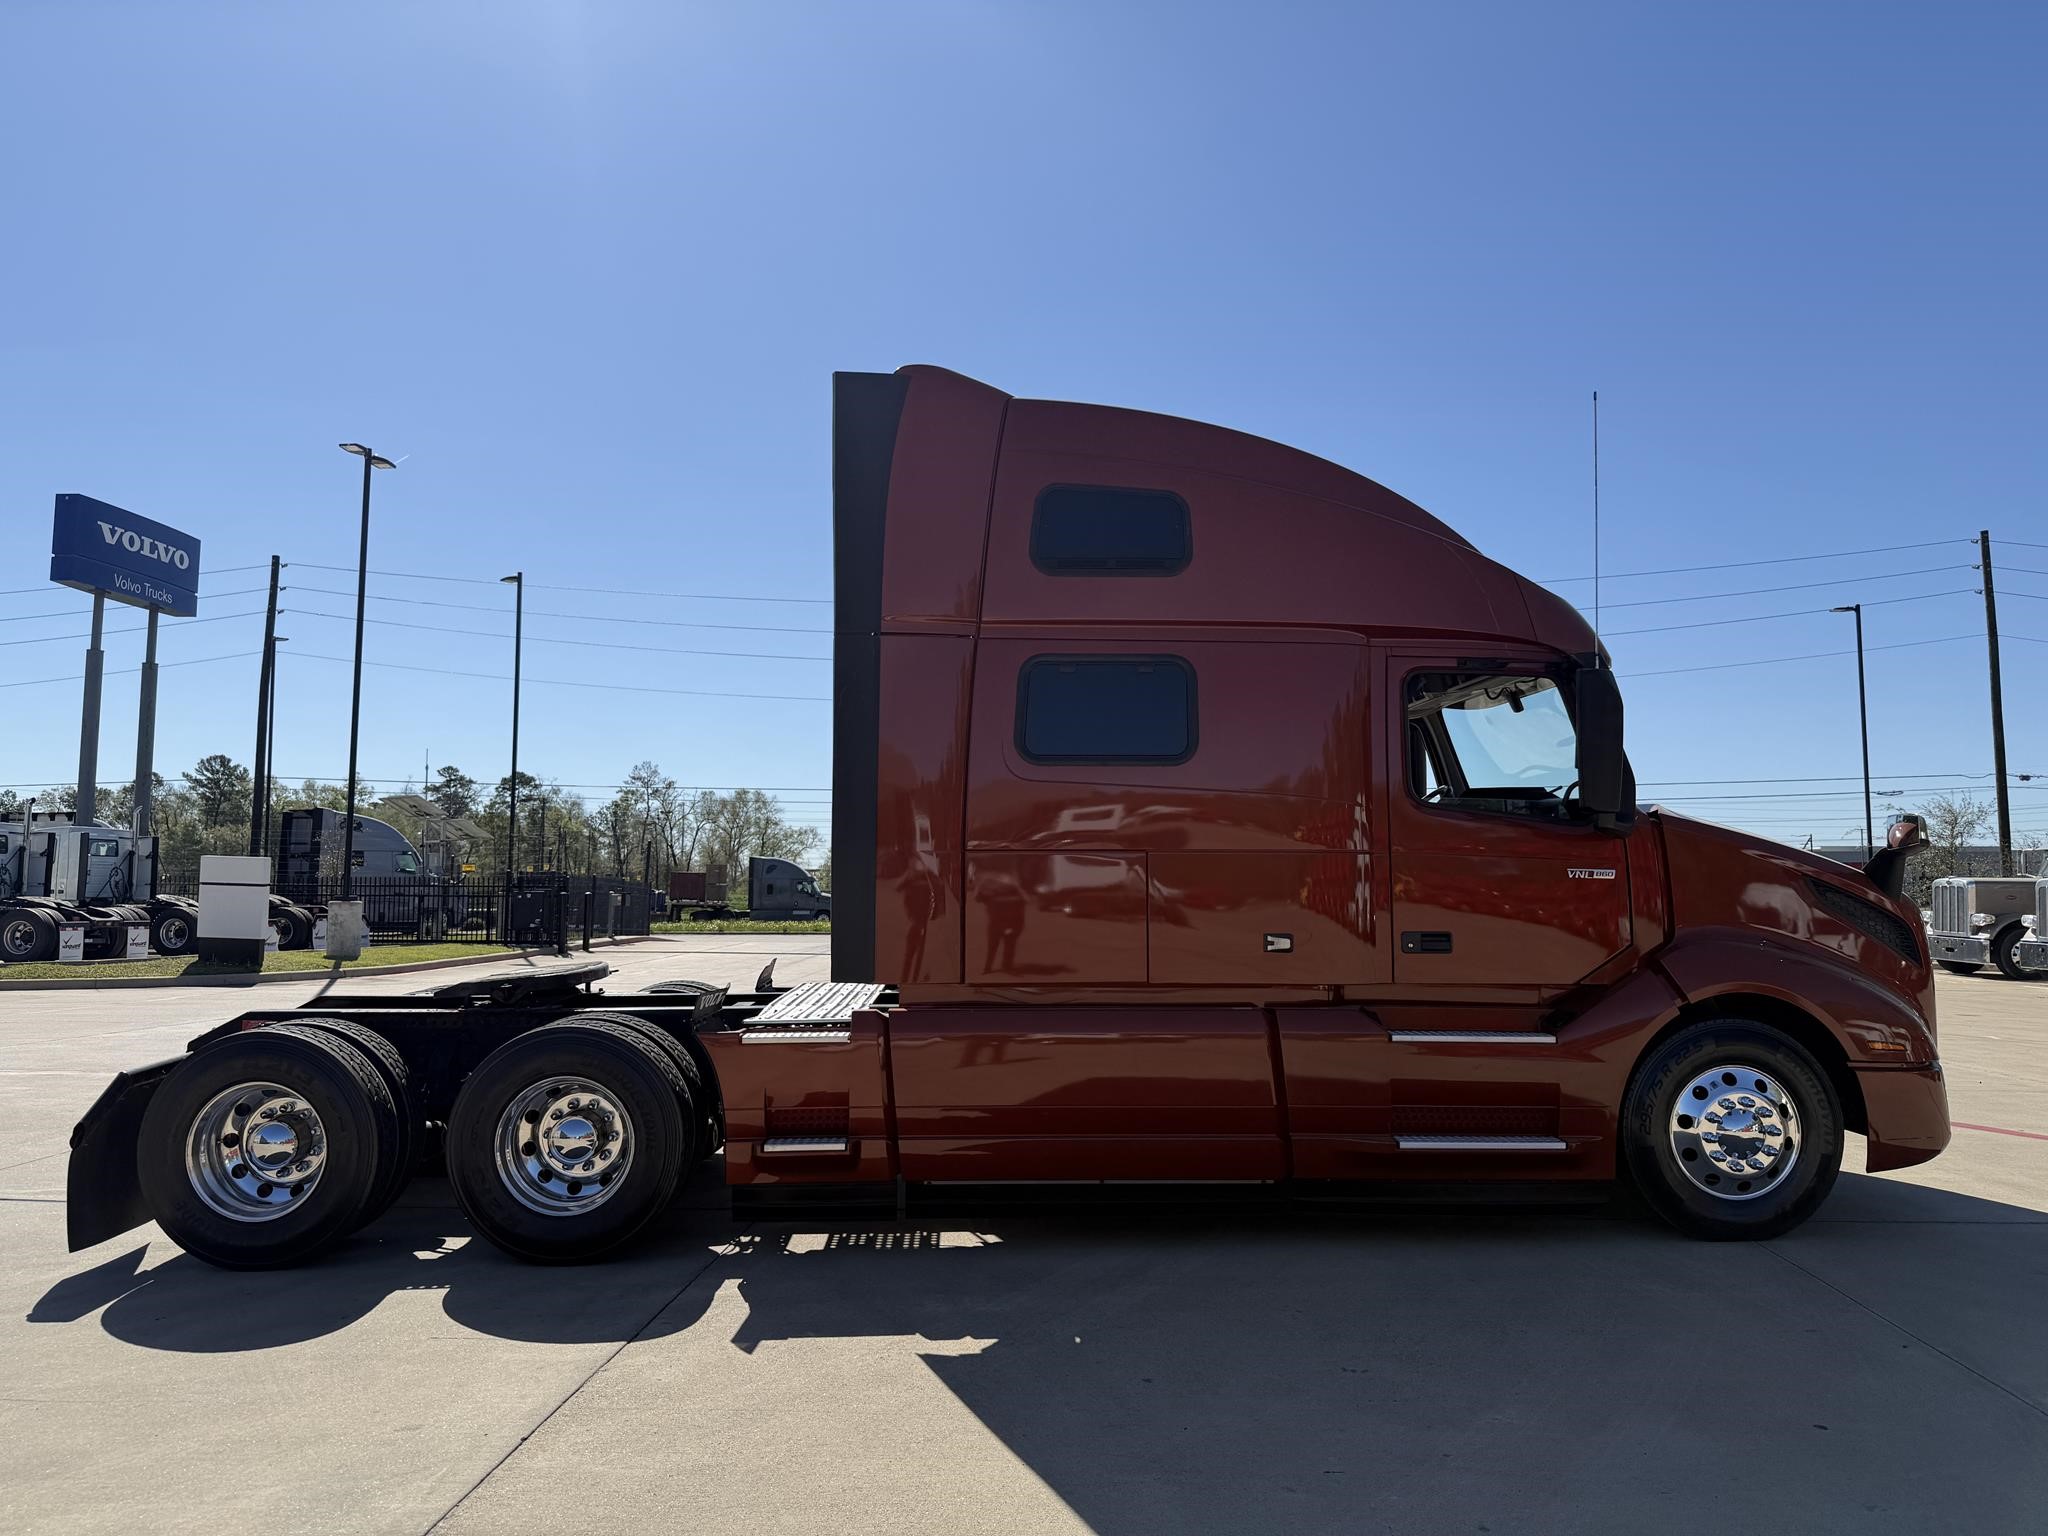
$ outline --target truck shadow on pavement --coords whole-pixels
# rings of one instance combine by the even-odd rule
[[[273,1349],[340,1331],[402,1292],[438,1291],[448,1320],[497,1338],[564,1343],[638,1342],[612,1369],[661,1370],[686,1422],[774,1410],[750,1397],[747,1361],[765,1348],[811,1350],[843,1380],[841,1352],[882,1342],[935,1380],[1082,1519],[1101,1532],[1402,1529],[1638,1530],[1740,1464],[1748,1498],[1784,1529],[2027,1529],[2048,1478],[2048,1338],[2037,1304],[2048,1270],[2048,1215],[1936,1189],[1845,1173],[1825,1217],[1772,1244],[1697,1244],[1633,1217],[1469,1211],[1440,1216],[1272,1213],[993,1215],[937,1224],[736,1225],[717,1209],[680,1209],[658,1240],[618,1264],[536,1270],[466,1240],[453,1205],[402,1206],[329,1260],[299,1271],[231,1275],[179,1255],[145,1270],[139,1245],[59,1282],[37,1302],[30,1321],[78,1322],[100,1308],[104,1331],[139,1348],[210,1353]],[[884,1466],[917,1461],[913,1431],[893,1425],[886,1400],[807,1408],[859,1421]],[[569,1479],[564,1514],[593,1495]]]

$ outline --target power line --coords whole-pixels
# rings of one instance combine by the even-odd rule
[[[832,702],[830,696],[802,696],[665,688],[592,682],[587,680],[555,680],[527,677],[524,682],[540,685],[681,696],[726,698],[756,701]],[[366,660],[363,665],[368,666],[510,683],[509,674],[482,673]],[[323,655],[295,648],[288,654],[292,657],[352,664],[352,658]]]
[[[608,615],[563,613],[533,609],[528,616],[559,618],[586,622],[625,623],[666,627],[779,633],[832,634],[833,630],[826,628],[763,626],[637,618]],[[457,603],[435,600],[394,597],[369,593],[369,600],[493,613],[502,616],[506,610],[498,607]],[[357,595],[351,591],[300,586],[294,590],[351,598]]]
[[[1656,599],[1633,600],[1619,603],[1609,602],[1603,606],[1610,608],[1626,608],[1677,604],[1851,585],[1859,585],[1869,581],[1910,578],[1947,570],[1976,570],[1974,563],[1952,566],[1925,566],[1907,571],[1829,579],[1824,581],[1792,584],[1764,588]]]
[[[82,633],[14,640],[0,641],[0,646],[14,646],[91,639],[90,631]],[[204,618],[179,619],[175,621],[180,627],[261,615],[265,610],[257,609],[227,614],[210,615]],[[104,630],[103,635],[108,636],[143,632],[148,626],[144,624]]]
[[[49,618],[77,618],[79,609],[73,607],[65,609],[33,614],[13,615],[0,619],[0,623],[28,621]],[[230,592],[201,594],[209,598],[217,600],[267,591],[267,585],[256,588],[235,590]],[[186,619],[172,619],[176,623],[194,622]],[[50,638],[73,638],[67,636]]]
[[[540,583],[534,582],[527,585],[538,590],[554,590],[602,595],[620,595],[694,601],[735,601],[801,604],[831,605],[832,599],[724,593],[677,593]],[[476,578],[420,572],[373,570],[369,574],[407,579],[486,585],[498,585],[496,578]],[[352,573],[357,567],[296,562],[308,569]]]
[[[2017,573],[2044,575],[2048,575],[2048,568],[2033,568],[2010,566],[2001,566],[1998,574]]]
[[[1860,803],[1861,793],[1859,789],[1832,791],[1789,792],[1784,794],[1678,795],[1666,797],[1676,801],[1697,802],[1752,801],[1781,801],[1820,799]],[[1972,792],[1984,786],[1980,785],[1957,785],[1921,786],[1913,791],[1917,795]],[[2013,787],[2017,789],[2048,790],[2048,784],[2024,784]]]
[[[1647,677],[1744,668],[1793,662],[1856,655],[1853,649],[1770,657],[1745,661],[1645,671],[1631,671],[1620,675],[1628,677]],[[1982,635],[1962,635],[1915,641],[1897,642],[1865,647],[1866,652],[1980,640]]]
[[[1939,547],[1959,542],[1974,543],[1974,540],[1950,539],[1817,554],[1621,573],[1605,572],[1602,579],[1607,580],[1765,566]],[[1590,576],[1542,579],[1540,585],[1554,585],[1593,580]]]
[[[1826,609],[1784,611],[1779,613],[1662,625],[1629,631],[1607,631],[1608,638],[1632,635],[1660,633],[1704,627],[1713,627],[1815,615],[1831,611]],[[1868,607],[1932,599],[1954,595],[1969,595],[1980,589],[1950,589],[1938,592],[1866,601],[1863,606]]]
[[[159,667],[191,666],[233,659],[243,659],[261,654],[259,652],[245,652],[185,660],[159,663]],[[4,688],[35,686],[56,683],[78,684],[79,678],[76,673],[62,677],[5,682],[0,684]],[[109,669],[102,674],[109,676],[140,673],[140,666],[132,668]]]
[[[782,653],[752,653],[640,645],[623,642],[604,642],[531,635],[525,635],[524,642],[636,651],[672,656],[687,655],[818,662],[831,662],[830,656],[794,655]],[[504,641],[513,638],[509,632],[481,631],[380,619],[367,619],[372,624]],[[340,615],[295,607],[281,612],[353,623],[353,615]]]

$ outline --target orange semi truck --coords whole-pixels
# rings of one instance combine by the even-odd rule
[[[1853,1131],[1879,1171],[1931,1159],[1949,1139],[1926,936],[1900,882],[1922,830],[1908,817],[1863,870],[1636,803],[1616,679],[1582,616],[1394,492],[1325,460],[1232,430],[1128,410],[1016,398],[938,367],[835,379],[834,979],[738,994],[687,982],[621,997],[594,990],[601,968],[241,1014],[173,1059],[119,1075],[73,1134],[69,1235],[75,1249],[152,1218],[192,1253],[230,1267],[303,1261],[382,1211],[438,1139],[458,1200],[487,1239],[533,1260],[594,1258],[628,1243],[669,1201],[692,1164],[720,1149],[736,1209],[845,1205],[895,1211],[937,1192],[1214,1182],[1279,1198],[1415,1186],[1599,1191],[1626,1180],[1678,1229],[1705,1238],[1772,1236],[1804,1220],[1828,1194]]]

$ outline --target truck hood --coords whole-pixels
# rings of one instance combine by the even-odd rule
[[[1881,943],[1902,938],[1888,919],[1895,919],[1916,936],[1922,927],[1918,908],[1903,899],[1891,899],[1858,867],[1741,831],[1652,806],[1645,810],[1659,828],[1669,871],[1674,919],[1679,926],[1732,924],[1772,930],[1860,955],[1868,953],[1863,941],[1877,936]]]

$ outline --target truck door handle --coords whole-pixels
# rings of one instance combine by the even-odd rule
[[[1447,954],[1453,952],[1452,934],[1447,931],[1410,931],[1400,934],[1400,951],[1406,954]]]

